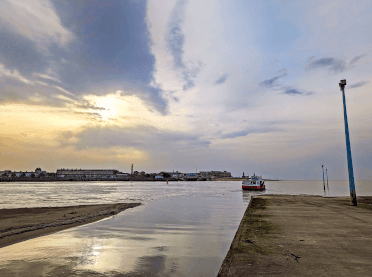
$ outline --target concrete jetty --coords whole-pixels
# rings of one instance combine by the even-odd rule
[[[347,276],[370,276],[372,269],[372,197],[358,197],[358,206],[351,206],[349,197],[335,198],[311,196],[264,195],[254,197],[246,211],[227,255],[220,269],[218,276]]]

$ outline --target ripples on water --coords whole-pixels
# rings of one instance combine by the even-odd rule
[[[237,181],[229,182],[169,182],[169,185],[165,182],[42,182],[0,183],[0,209],[5,208],[38,207],[79,205],[90,204],[120,203],[118,202],[130,203],[139,202],[146,203],[152,200],[168,197],[181,196],[217,197],[227,191],[241,191],[241,182]],[[268,194],[297,194],[324,195],[323,186],[323,181],[275,181],[266,183],[267,190],[263,193]],[[328,196],[349,196],[349,188],[348,181],[330,181]],[[356,181],[356,191],[358,196],[367,195],[372,195],[372,181]]]

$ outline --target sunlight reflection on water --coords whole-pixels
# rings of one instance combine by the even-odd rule
[[[0,249],[0,276],[7,276],[23,275],[29,272],[33,272],[34,276],[166,276],[215,276],[226,254],[250,198],[247,192],[232,190],[225,186],[224,193],[213,197],[203,197],[200,193],[187,196],[177,196],[154,200],[146,204],[126,211],[108,219],[27,241]]]

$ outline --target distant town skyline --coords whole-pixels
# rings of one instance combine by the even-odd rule
[[[138,169],[134,170],[133,165],[132,163],[131,170],[127,171],[123,170],[119,170],[115,168],[109,168],[111,169],[105,168],[97,169],[96,167],[95,169],[89,168],[59,168],[51,172],[56,172],[56,173],[64,171],[69,171],[73,172],[80,171],[104,171],[104,172],[108,171],[116,173],[124,173],[128,174],[149,173],[153,174],[164,173],[188,173],[186,174],[193,173],[191,174],[200,173],[204,173],[208,172],[213,173],[213,172],[218,173],[228,172],[231,178],[231,173],[226,170],[218,170],[200,171],[188,172],[184,172],[177,170],[173,170],[169,171],[165,170],[162,170],[158,172],[145,172],[144,170]],[[36,173],[34,172],[43,173],[51,173],[50,171],[48,172],[39,167],[34,170],[20,170],[4,169],[0,169],[0,177],[2,173],[6,173],[12,175],[9,173]],[[248,175],[243,172],[243,176]]]
[[[216,170],[228,170],[235,176],[258,174],[266,178],[289,180],[318,180],[322,178],[322,165],[327,168],[330,180],[348,180],[341,91],[337,85],[342,78],[348,83],[345,88],[355,180],[372,180],[372,95],[371,91],[372,55],[372,2],[341,0],[288,1],[274,0],[250,1],[188,1],[184,0],[112,1],[3,0],[0,4],[0,161],[0,170],[34,170],[37,166],[49,172],[62,167],[99,169],[114,168],[128,172],[132,163],[145,172],[154,172],[178,170],[184,172]]]
[[[121,172],[116,169],[69,169],[65,168],[57,169],[56,172],[49,172],[45,171],[40,168],[36,168],[35,171],[27,172],[29,171],[14,171],[10,170],[0,171],[0,182],[22,182],[37,181],[44,182],[67,181],[168,181],[214,181],[221,180],[225,181],[225,179],[232,180],[242,180],[240,177],[235,178],[231,174],[231,172],[226,171],[205,171],[189,173],[175,171],[171,172],[163,171],[156,173],[150,173],[142,171],[133,171],[133,166],[130,173]],[[249,178],[243,175],[243,179]]]

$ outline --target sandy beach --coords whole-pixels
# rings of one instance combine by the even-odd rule
[[[117,214],[126,209],[135,207],[142,204],[138,203],[117,203],[113,204],[89,205],[58,207],[25,208],[13,209],[0,209],[0,248],[29,239],[45,235],[69,228],[93,222]]]

